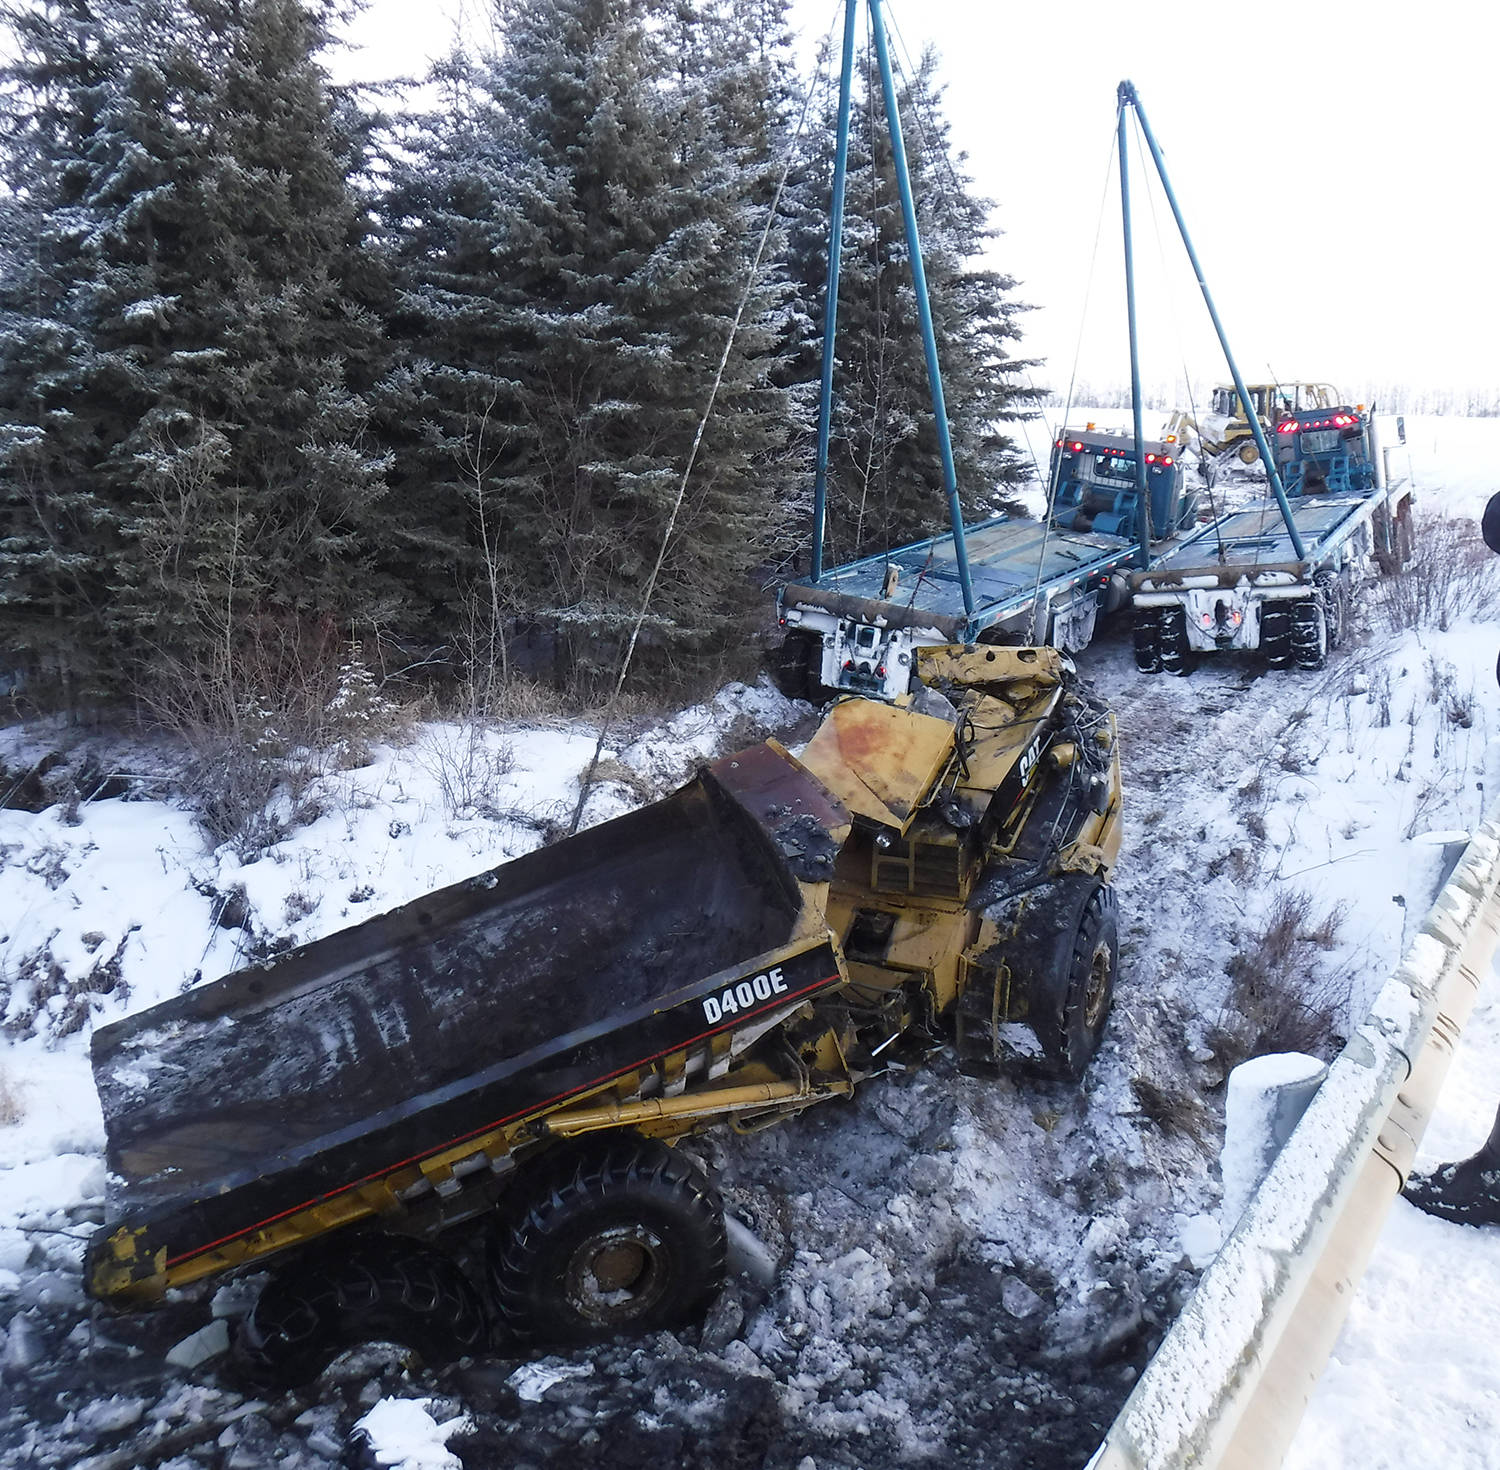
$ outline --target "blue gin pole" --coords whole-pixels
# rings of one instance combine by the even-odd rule
[[[821,380],[814,492],[814,515],[810,578],[816,584],[822,575],[826,518],[827,476],[835,353],[835,340],[850,127],[852,66],[857,0],[845,0],[845,19],[842,54],[838,118],[831,206]]]
[[[955,553],[966,616],[972,621],[975,607],[948,420],[945,405],[921,247],[880,0],[869,0],[872,33],[879,67],[901,203],[940,453],[944,484],[948,498]]]

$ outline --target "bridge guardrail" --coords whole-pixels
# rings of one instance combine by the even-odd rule
[[[1498,807],[1474,834],[1456,868],[1440,891],[1420,931],[1339,1057],[1286,1145],[1145,1371],[1085,1470],[1265,1470],[1280,1465],[1328,1358],[1392,1204],[1405,1180],[1500,934],[1500,812]]]

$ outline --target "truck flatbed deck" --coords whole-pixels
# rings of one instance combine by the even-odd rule
[[[1268,499],[1218,518],[1169,551],[1147,572],[1137,574],[1133,580],[1142,587],[1187,577],[1213,576],[1217,582],[1227,575],[1234,580],[1257,569],[1296,565],[1299,559],[1276,501]],[[1365,494],[1301,497],[1291,503],[1292,516],[1309,558],[1319,560],[1343,541],[1353,536],[1365,520],[1372,494],[1378,498],[1385,492],[1376,491]]]

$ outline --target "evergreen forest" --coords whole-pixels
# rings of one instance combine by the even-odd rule
[[[493,46],[455,50],[411,96],[335,86],[327,68],[345,18],[340,0],[8,0],[0,179],[0,688],[34,711],[122,710],[223,729],[261,722],[321,670],[426,668],[459,675],[482,702],[519,674],[587,700],[608,684],[639,619],[635,678],[681,688],[752,659],[766,631],[773,584],[807,562],[837,77],[797,66],[786,0],[493,0]],[[861,59],[851,146],[830,478],[829,564],[942,528],[946,514],[887,128]],[[1029,407],[1015,284],[982,258],[994,231],[949,137],[932,57],[902,76],[902,106],[962,492],[971,515],[1005,507],[1022,468],[1006,426]]]

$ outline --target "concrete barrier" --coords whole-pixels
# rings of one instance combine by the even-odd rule
[[[1333,1345],[1392,1203],[1403,1185],[1500,933],[1500,814],[1498,809],[1475,834],[1404,956],[1327,1077],[1087,1466],[1089,1470],[1262,1470],[1280,1465]]]

